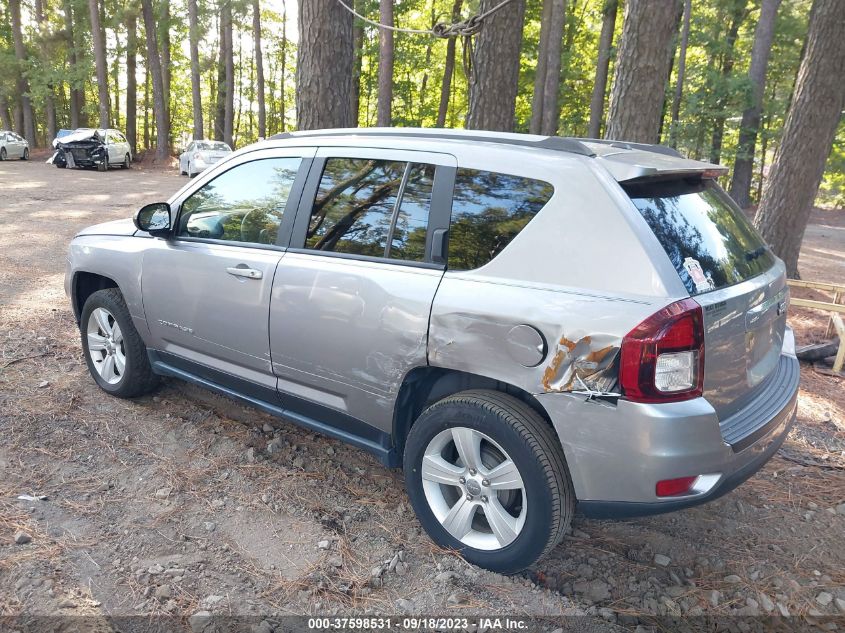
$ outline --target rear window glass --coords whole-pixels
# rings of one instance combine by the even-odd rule
[[[489,262],[506,247],[551,198],[554,189],[550,183],[518,176],[463,168],[458,168],[456,176],[453,199],[449,240],[448,267],[454,270],[468,270],[480,267]]]
[[[774,257],[746,216],[712,180],[680,180],[663,182],[628,184],[624,188],[662,245],[690,294],[694,295],[736,284],[766,271],[774,264]]]

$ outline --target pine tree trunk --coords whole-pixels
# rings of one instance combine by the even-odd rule
[[[168,140],[169,136],[169,125],[165,103],[162,75],[161,61],[159,56],[155,17],[153,13],[152,0],[140,0],[142,8],[146,34],[147,62],[149,67],[153,91],[154,109],[156,132],[156,160],[166,160],[169,154]]]
[[[100,18],[100,12],[98,0],[88,0],[89,14],[90,15],[92,43],[94,50],[98,95],[99,128],[110,128],[110,120],[108,76],[104,36]]]
[[[599,46],[595,79],[590,105],[590,116],[588,134],[589,138],[599,138],[604,117],[604,109],[610,58],[617,16],[619,0],[605,0],[603,14],[602,26],[599,41]]]
[[[379,34],[378,98],[377,105],[377,126],[390,127],[392,120],[391,114],[393,95],[394,43],[393,31],[383,28],[378,30]],[[393,0],[380,0],[379,5],[380,23],[393,27]]]
[[[126,137],[134,156],[137,152],[137,50],[138,46],[137,37],[137,17],[134,7],[129,9],[126,17],[127,37],[126,72],[127,76],[126,93]]]
[[[814,0],[804,52],[797,78],[792,101],[784,126],[781,140],[765,186],[756,219],[757,226],[776,254],[785,261],[788,277],[797,277],[800,246],[814,203],[845,103],[845,83],[842,79],[842,70],[845,65],[845,3],[840,0]]]
[[[529,125],[529,132],[533,134],[540,134],[543,120],[544,90],[547,73],[548,54],[552,16],[552,7],[554,0],[543,0],[538,49],[537,61],[534,80],[531,117]]]
[[[551,2],[550,32],[547,47],[546,75],[544,80],[543,93],[543,106],[540,133],[544,135],[554,135],[557,130],[559,115],[559,98],[561,75],[561,62],[562,40],[566,17],[566,0],[546,0]]]
[[[469,107],[466,124],[467,128],[510,132],[514,130],[515,104],[518,88],[520,55],[525,7],[525,0],[515,0],[486,19],[480,33],[476,37],[475,47],[472,57],[472,70],[469,85]],[[481,0],[479,9],[481,13],[488,11],[499,4],[501,0]]]
[[[200,36],[199,30],[197,0],[188,0],[190,62],[193,120],[193,138],[199,140],[204,138],[204,132],[199,55],[198,49]]]
[[[743,112],[740,128],[739,138],[730,189],[730,194],[739,206],[743,208],[750,206],[750,195],[757,135],[761,120],[767,70],[775,29],[777,13],[782,0],[762,0],[760,17],[756,26],[749,73],[751,88],[750,103]]]
[[[225,88],[223,139],[229,146],[234,148],[233,142],[234,132],[234,101],[235,79],[233,42],[232,8],[230,0],[225,0],[221,16],[223,24],[224,46]]]
[[[364,27],[362,21],[356,18],[353,22],[353,69],[352,86],[350,106],[354,125],[358,126],[358,118],[360,106],[361,80],[364,40]],[[360,12],[361,6],[361,0],[354,0],[353,5],[356,11]]]
[[[286,129],[286,118],[285,91],[286,71],[287,49],[287,40],[286,29],[287,21],[285,0],[282,0],[282,15],[280,53],[280,80],[279,85],[280,121],[281,125],[280,130],[283,133]],[[356,106],[353,112],[356,118],[357,125],[357,96],[356,98]]]
[[[23,41],[20,6],[20,0],[9,0],[9,6],[11,17],[12,36],[16,60],[20,66],[17,76],[17,91],[20,104],[20,124],[18,130],[26,139],[32,148],[36,146],[34,115],[29,94],[29,84],[23,72],[23,68],[26,63],[27,57],[26,51]]]
[[[150,65],[145,52],[144,57],[144,66],[145,70],[144,81],[144,119],[143,138],[145,151],[150,149],[151,145],[150,130],[150,119],[149,115],[150,111],[150,98],[151,84]]]
[[[656,143],[658,139],[665,95],[665,86],[671,61],[675,34],[677,30],[682,8],[681,0],[667,0],[661,3],[658,11],[650,0],[628,0],[615,68],[615,76],[611,92],[606,138],[636,142]]]
[[[256,74],[256,81],[258,108],[258,137],[267,137],[266,120],[266,113],[263,58],[261,44],[261,26],[259,0],[253,0],[253,21]]]
[[[715,164],[720,164],[726,117],[728,90],[728,85],[735,61],[735,45],[738,35],[739,28],[747,15],[747,0],[734,0],[731,24],[726,37],[724,57],[722,62],[720,96],[717,103],[711,147],[710,161]]]
[[[678,69],[670,120],[669,141],[669,145],[673,147],[677,147],[677,136],[679,121],[679,116],[686,70],[686,57],[689,40],[692,5],[692,0],[685,0],[682,32],[678,60]]]
[[[214,136],[215,140],[224,141],[225,99],[226,81],[225,46],[224,21],[222,17],[222,4],[218,16],[218,49],[217,78],[215,108],[214,129]],[[221,0],[225,2],[228,0]]]
[[[63,9],[65,25],[65,34],[68,52],[68,62],[71,67],[75,67],[77,63],[77,58],[73,24],[74,25],[71,0],[64,0],[63,5]],[[74,129],[80,127],[80,100],[79,89],[71,82],[69,82],[69,94],[70,126]]]
[[[352,90],[353,52],[352,32],[353,28],[352,15],[335,0],[302,0],[299,4],[299,46],[296,76],[296,97],[297,127],[302,130],[337,127],[352,127],[353,121],[349,96]]]
[[[444,66],[444,72],[441,84],[440,99],[436,123],[436,127],[443,127],[445,126],[450,98],[451,86],[455,65],[455,58],[457,41],[454,37],[447,40],[446,56]],[[463,0],[454,0],[451,14],[452,24],[460,21],[462,4]]]
[[[168,123],[168,133],[172,132],[171,99],[171,77],[172,73],[171,54],[171,45],[170,28],[171,24],[170,5],[170,0],[161,0],[161,5],[162,17],[159,25],[160,31],[160,58],[162,70],[162,83],[166,116]],[[172,146],[172,138],[168,137],[168,146]]]
[[[51,63],[45,40],[51,35],[48,32],[49,26],[46,20],[44,12],[43,0],[36,0],[35,5],[35,14],[39,29],[38,39],[41,59],[46,69],[49,68]],[[54,89],[52,82],[48,82],[45,98],[46,140],[48,145],[55,137],[57,128],[56,119],[56,111]]]

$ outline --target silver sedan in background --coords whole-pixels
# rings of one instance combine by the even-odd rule
[[[187,174],[189,178],[200,173],[220,160],[232,152],[228,144],[218,141],[195,140],[191,142],[179,158],[179,162],[180,174]]]
[[[14,132],[0,130],[0,160],[4,160],[16,158],[24,160],[28,160],[30,151],[28,141]]]

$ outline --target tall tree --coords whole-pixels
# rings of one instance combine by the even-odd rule
[[[814,0],[810,16],[807,39],[781,141],[764,188],[755,223],[765,239],[785,262],[788,276],[797,278],[799,250],[814,203],[845,103],[845,83],[842,79],[842,70],[845,65],[845,3],[840,0]]]
[[[261,40],[262,35],[259,0],[253,0],[253,29],[256,73],[256,83],[258,107],[258,137],[267,137],[266,120],[266,113],[263,58]]]
[[[654,3],[647,0],[628,0],[615,68],[615,75],[611,92],[606,138],[637,142],[654,143],[658,141],[666,84],[672,57],[673,46],[682,8],[681,0],[668,0],[661,2],[659,10],[655,10]]]
[[[716,103],[716,114],[714,121],[711,149],[710,161],[716,164],[720,163],[724,134],[724,130],[727,117],[727,108],[730,89],[730,80],[735,60],[735,46],[740,26],[747,15],[747,0],[733,0],[731,10],[731,22],[724,43],[721,67],[721,78],[718,97]]]
[[[466,123],[466,128],[500,131],[514,131],[515,103],[518,90],[519,68],[525,6],[525,0],[513,0],[485,20],[478,36],[472,56],[472,67],[469,84],[469,106]],[[501,0],[480,0],[479,12],[484,13],[501,4]]]
[[[168,123],[168,134],[172,128],[171,109],[171,77],[172,73],[170,28],[171,24],[170,13],[170,0],[161,0],[160,4],[162,13],[159,25],[160,29],[160,53],[162,84],[165,112]],[[171,143],[170,137],[168,140],[168,147]]]
[[[214,139],[224,141],[225,97],[226,99],[226,70],[225,57],[226,37],[224,31],[224,21],[222,17],[222,4],[218,13],[218,55],[216,67],[217,68],[215,102],[214,125]]]
[[[137,51],[138,47],[137,36],[137,7],[129,7],[126,11],[125,21],[127,30],[126,77],[126,137],[134,156],[137,151]]]
[[[686,72],[686,59],[689,40],[691,22],[692,0],[684,0],[683,24],[681,38],[676,81],[670,119],[669,141],[669,145],[673,147],[677,147],[677,134],[678,130],[680,109]]]
[[[222,32],[224,39],[224,45],[223,49],[225,74],[225,97],[224,104],[223,141],[233,148],[234,126],[234,100],[235,80],[233,40],[232,5],[230,0],[224,0],[221,13]]]
[[[588,136],[592,138],[599,138],[604,117],[604,110],[610,59],[618,9],[619,0],[604,0],[602,25],[599,39],[598,54],[595,77],[590,104],[590,115],[588,131]]]
[[[18,107],[21,113],[21,122],[22,130],[19,129],[32,147],[36,145],[34,118],[31,100],[29,93],[29,86],[24,69],[27,59],[26,49],[24,45],[21,21],[20,0],[9,0],[12,34],[15,56],[18,63],[17,75],[17,90],[19,101]]]
[[[447,42],[444,69],[441,85],[440,98],[436,123],[436,127],[443,127],[445,126],[450,98],[451,86],[455,65],[455,58],[457,41],[455,37],[450,37]],[[453,0],[451,15],[452,23],[457,23],[460,19],[463,0]]]
[[[71,69],[75,68],[79,61],[77,53],[76,41],[74,29],[73,6],[71,0],[63,0],[63,9],[65,25],[65,33],[68,50],[68,63]],[[75,129],[81,126],[81,112],[84,107],[84,92],[79,87],[75,77],[71,77],[69,83],[69,91],[70,127]]]
[[[108,85],[108,74],[104,33],[100,17],[100,9],[98,0],[88,0],[89,12],[91,27],[92,44],[94,49],[98,94],[99,127],[104,128],[110,127],[110,110],[109,105],[110,99]]]
[[[48,23],[45,16],[44,7],[44,0],[35,0],[35,13],[39,31],[38,40],[42,63],[47,69],[51,64],[50,55],[46,41],[50,38]],[[57,124],[56,119],[56,111],[54,89],[52,82],[48,82],[46,87],[47,91],[45,95],[45,105],[47,141],[49,143],[56,135]]]
[[[364,52],[365,35],[363,22],[356,17],[353,22],[353,70],[351,100],[350,106],[354,125],[358,125],[358,117],[360,105],[361,81],[362,67]],[[353,5],[356,11],[360,12],[362,0],[354,0]]]
[[[537,68],[535,78],[530,131],[537,134],[552,135],[556,133],[559,114],[558,101],[561,72],[561,53],[566,11],[566,0],[544,0]]]
[[[760,126],[768,65],[775,31],[776,19],[781,0],[762,0],[759,19],[755,31],[750,67],[748,75],[750,86],[750,97],[748,105],[743,112],[740,127],[739,138],[730,189],[730,194],[739,206],[744,208],[749,206],[754,157],[758,130]]]
[[[203,112],[202,108],[201,85],[199,54],[199,42],[200,36],[199,32],[197,0],[188,0],[190,62],[193,120],[193,139],[204,139]]]
[[[142,9],[146,35],[146,46],[147,52],[146,59],[151,79],[153,94],[156,135],[156,151],[155,156],[157,160],[165,160],[169,154],[169,124],[164,97],[161,62],[159,55],[156,23],[151,0],[140,0]]]
[[[390,127],[392,120],[391,114],[393,95],[394,49],[394,41],[393,30],[386,28],[379,28],[378,98],[377,105],[377,126]],[[392,27],[394,23],[393,8],[393,0],[380,0],[379,4],[380,24]]]
[[[352,89],[353,52],[352,43],[352,15],[335,0],[300,0],[298,21],[299,41],[296,76],[296,97],[297,127],[301,130],[337,127],[352,127],[353,121],[349,96]]]

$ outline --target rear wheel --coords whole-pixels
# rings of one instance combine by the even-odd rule
[[[129,169],[131,164],[131,159],[129,154],[127,153],[124,158],[124,160],[121,166],[122,169]]]
[[[189,178],[193,178],[194,176],[192,169],[191,163],[189,161],[187,169],[187,175]]]
[[[533,564],[561,540],[574,512],[575,499],[559,441],[545,420],[526,404],[509,395],[493,391],[468,391],[445,398],[426,409],[412,427],[406,442],[404,465],[407,491],[420,522],[434,541],[442,547],[458,550],[471,563],[502,573],[516,573]]]
[[[129,398],[146,394],[154,389],[158,381],[150,366],[145,346],[134,326],[120,291],[114,287],[95,292],[86,301],[82,311],[80,322],[82,345],[88,369],[98,386],[107,392],[118,397]]]
[[[4,161],[7,160],[7,152],[5,148],[0,148],[0,161]]]
[[[28,160],[30,155],[29,148],[25,148],[23,153],[21,159],[25,161]]]

